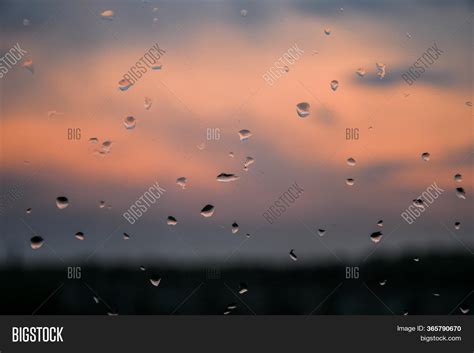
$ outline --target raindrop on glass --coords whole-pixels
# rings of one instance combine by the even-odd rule
[[[34,69],[33,60],[31,59],[25,59],[21,65],[24,68],[28,70],[32,73],[34,73]]]
[[[244,283],[240,283],[239,292],[237,293],[242,294],[244,294],[248,292],[248,286]]]
[[[348,186],[352,186],[356,183],[355,182],[353,178],[350,178],[346,179],[346,183]]]
[[[461,306],[459,307],[462,314],[468,314],[470,310],[467,306]]]
[[[176,179],[176,184],[182,188],[183,189],[187,188],[186,187],[187,179],[186,177],[180,177]]]
[[[356,70],[356,74],[360,77],[361,77],[365,76],[366,72],[364,68],[359,68]]]
[[[335,91],[336,91],[339,85],[339,82],[336,80],[332,80],[330,84],[332,90]]]
[[[454,180],[457,182],[462,182],[462,175],[458,173],[459,174],[455,174],[454,176]]]
[[[234,153],[233,152],[229,152],[229,157],[234,158]]]
[[[235,221],[232,225],[232,233],[235,234],[239,231],[239,227],[237,223]]]
[[[139,267],[141,271],[146,271],[146,268],[143,266],[141,266]]]
[[[129,240],[130,239],[130,235],[126,233],[123,233],[123,239],[125,240]]]
[[[459,230],[461,227],[461,223],[459,222],[455,222],[454,224],[454,228],[457,230]]]
[[[167,224],[171,226],[173,226],[177,224],[177,221],[175,217],[171,216],[170,215],[167,219]]]
[[[111,10],[106,10],[101,13],[101,18],[107,20],[113,20],[115,15],[113,11]]]
[[[85,238],[84,234],[82,233],[84,232],[78,232],[75,234],[75,238],[79,240],[84,240]]]
[[[377,226],[382,227],[383,227],[383,220],[379,220],[377,223]]]
[[[440,297],[440,293],[435,292],[433,293],[431,294],[436,297]]]
[[[381,63],[376,63],[377,72],[377,76],[381,79],[383,79],[385,76],[386,72],[386,68],[385,64]]]
[[[100,141],[95,137],[89,138],[88,142],[92,144],[96,144]]]
[[[466,106],[472,107],[472,102],[471,101],[467,101],[465,102]]]
[[[319,236],[324,236],[324,235],[326,232],[326,230],[322,229],[318,229],[318,232]]]
[[[24,20],[23,18],[23,25],[25,26],[29,26],[30,25],[30,21],[29,20],[25,18]]]
[[[388,280],[383,279],[385,280],[381,280],[379,283],[380,286],[385,286],[387,281]]]
[[[213,205],[207,204],[209,205],[204,206],[201,211],[200,214],[203,216],[207,218],[212,216],[214,214],[215,208]]]
[[[162,65],[161,63],[157,63],[151,66],[152,70],[153,70],[157,71],[162,69]]]
[[[69,206],[69,202],[67,198],[63,196],[60,196],[56,198],[56,204],[59,209],[64,209],[68,207]]]
[[[135,128],[136,124],[136,119],[132,116],[127,116],[123,121],[124,125],[126,129],[131,129]]]
[[[375,243],[379,243],[381,240],[383,235],[382,232],[378,231],[376,232],[375,232],[370,235],[370,239]]]
[[[424,203],[425,202],[421,199],[414,199],[413,202],[414,206],[418,208],[423,209],[425,208]]]
[[[417,257],[416,256],[413,260],[416,262],[419,262],[421,260]]]
[[[347,159],[347,164],[350,166],[355,166],[356,164],[356,160],[353,158],[351,157]]]
[[[32,208],[27,208],[26,211],[27,214],[31,214],[32,210]]]
[[[248,13],[249,12],[245,9],[243,9],[240,11],[240,14],[242,17],[246,17]]]
[[[430,159],[430,153],[426,152],[424,152],[423,154],[422,152],[421,158],[425,161],[429,161]]]
[[[457,189],[456,187],[456,196],[461,199],[466,199],[466,195],[465,191],[462,187],[458,187]]]
[[[93,299],[96,304],[99,304],[99,299],[95,296],[93,296]]]
[[[133,85],[131,81],[127,79],[122,79],[118,82],[119,86],[119,89],[122,91],[128,90],[128,88],[129,88]]]
[[[296,109],[297,113],[300,118],[306,118],[310,113],[310,104],[306,102],[301,102],[296,105]]]
[[[104,208],[105,206],[105,201],[100,201],[99,204],[99,208]]]
[[[324,32],[326,35],[330,35],[331,33],[331,29],[330,28],[326,28],[325,30],[324,28]]]
[[[222,173],[216,177],[216,179],[217,181],[222,182],[230,182],[238,180],[240,177],[234,174]]]
[[[43,243],[44,242],[42,237],[38,236],[33,236],[30,240],[30,245],[33,250],[34,250],[38,249],[42,247]]]
[[[152,104],[153,103],[151,98],[147,97],[145,97],[144,100],[144,107],[147,111],[148,110],[151,108]]]
[[[248,167],[254,163],[255,163],[255,159],[253,157],[247,156],[244,162],[244,170],[248,170]]]
[[[161,281],[161,277],[160,277],[156,275],[152,275],[150,279],[150,282],[153,286],[158,287]]]
[[[251,130],[243,129],[238,132],[240,140],[241,141],[245,141],[249,139],[252,135],[253,134],[249,131]]]
[[[291,249],[291,251],[289,253],[290,258],[294,261],[297,261],[298,259],[294,251],[294,249]]]
[[[234,303],[232,303],[227,306],[227,310],[235,310],[237,307],[238,306]]]

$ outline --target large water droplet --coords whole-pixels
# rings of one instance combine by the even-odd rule
[[[332,80],[330,84],[332,90],[335,91],[336,91],[339,85],[339,84],[338,80]]]
[[[106,10],[101,13],[101,18],[107,20],[113,20],[115,15],[113,11],[111,10]]]
[[[171,226],[173,226],[177,224],[177,221],[175,217],[171,216],[170,215],[167,219],[167,224]]]
[[[124,118],[123,122],[126,129],[131,129],[135,128],[136,124],[136,119],[132,116],[126,116],[128,117]]]
[[[75,238],[79,240],[84,240],[85,238],[84,233],[82,232],[78,232],[75,234]]]
[[[370,239],[375,243],[379,243],[381,240],[383,235],[382,232],[378,231],[376,232],[375,232],[370,235]]]
[[[183,189],[187,188],[186,187],[187,179],[186,177],[180,177],[176,179],[176,184],[182,188]]]
[[[30,240],[30,245],[33,250],[34,250],[38,249],[42,247],[43,243],[44,242],[42,237],[38,236],[33,236]]]
[[[243,129],[238,132],[240,140],[241,141],[245,141],[249,139],[252,135],[253,134],[249,131],[251,130]]]
[[[67,198],[63,196],[60,196],[56,198],[56,204],[59,209],[64,209],[68,207],[69,206],[69,202]]]
[[[430,153],[426,152],[424,152],[423,154],[422,152],[421,158],[425,161],[429,161],[430,159]]]
[[[294,261],[297,261],[298,259],[295,253],[294,249],[291,249],[289,253],[290,258]]]
[[[347,164],[350,166],[355,166],[356,164],[356,160],[353,158],[351,157],[347,159]]]
[[[161,277],[160,277],[156,275],[152,275],[150,278],[150,282],[153,286],[158,287],[161,281]]]
[[[296,109],[297,113],[300,118],[306,118],[310,113],[310,104],[306,102],[301,102],[296,105]]]
[[[239,227],[237,223],[235,221],[232,225],[232,233],[235,234],[239,231]]]
[[[240,177],[234,174],[222,173],[216,177],[217,181],[222,182],[230,182],[238,180]]]
[[[212,216],[214,214],[215,208],[213,205],[207,204],[209,205],[204,206],[201,211],[201,215],[207,218]]]
[[[462,182],[462,175],[458,173],[459,174],[455,174],[454,176],[454,180],[457,182]]]
[[[465,191],[462,187],[458,187],[457,189],[456,187],[456,196],[461,199],[466,199],[466,195]]]

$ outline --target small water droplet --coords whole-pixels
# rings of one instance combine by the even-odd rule
[[[108,312],[107,315],[110,316],[118,316],[118,313]]]
[[[326,28],[325,30],[324,28],[324,32],[326,35],[330,35],[331,33],[331,29],[330,28]]]
[[[418,208],[423,209],[425,208],[424,201],[421,199],[414,199],[413,201],[413,205]]]
[[[415,257],[413,260],[416,262],[419,262],[420,261],[419,257]]]
[[[466,195],[465,191],[462,187],[458,187],[457,189],[456,187],[456,196],[461,199],[466,199]]]
[[[240,283],[239,292],[237,293],[242,294],[244,294],[248,292],[248,286],[244,283]]]
[[[130,235],[124,232],[123,235],[123,239],[125,240],[129,240],[130,239]]]
[[[217,181],[222,182],[230,182],[238,180],[240,177],[234,174],[222,173],[216,177],[216,179]]]
[[[75,234],[75,238],[79,240],[84,240],[85,238],[84,233],[82,232],[78,232]]]
[[[23,25],[25,26],[29,26],[30,25],[30,21],[26,18],[24,19],[23,20]]]
[[[421,158],[425,161],[429,161],[430,159],[430,153],[426,152],[424,152],[423,154],[422,152]]]
[[[101,18],[106,20],[110,20],[110,21],[114,19],[115,13],[114,15],[114,11],[110,10],[106,10],[101,13]]]
[[[233,152],[229,152],[229,157],[234,158],[234,153]]]
[[[381,63],[376,63],[377,73],[376,73],[379,78],[382,79],[385,77],[386,72],[386,68],[385,64]]]
[[[176,179],[176,184],[182,188],[183,189],[187,188],[186,187],[187,179],[186,177],[180,177]]]
[[[153,102],[151,98],[147,97],[145,97],[144,100],[144,107],[147,111],[148,110],[151,108]]]
[[[128,117],[124,118],[123,122],[126,129],[134,129],[136,125],[136,119],[132,116],[126,116]]]
[[[69,202],[67,198],[63,196],[60,196],[56,198],[56,204],[59,209],[64,209],[68,207],[69,206]]]
[[[153,23],[155,23],[155,25],[158,21],[158,18],[154,17],[153,19]]]
[[[239,227],[237,223],[235,221],[232,225],[232,233],[235,234],[239,231]]]
[[[197,147],[200,151],[201,150],[205,149],[205,143],[203,142],[199,144],[198,143]]]
[[[27,59],[22,62],[21,66],[29,71],[33,74],[34,72],[34,67],[33,60],[31,59]]]
[[[255,159],[253,157],[247,156],[244,162],[244,170],[246,170],[247,171],[249,166],[253,164],[254,162],[255,164]]]
[[[470,107],[472,107],[472,102],[470,101],[466,101],[465,104]]]
[[[156,71],[161,70],[163,65],[161,63],[157,63],[153,65],[152,64],[151,69]]]
[[[245,9],[242,9],[240,12],[240,13],[242,17],[246,17],[248,13],[249,12]]]
[[[152,11],[155,12],[157,12],[159,9],[159,7],[154,7]]]
[[[355,182],[353,178],[347,178],[346,180],[346,184],[349,186],[354,186]]]
[[[322,229],[318,229],[318,232],[319,236],[324,236],[324,235],[326,232],[326,230]]]
[[[356,164],[356,160],[353,158],[351,157],[347,159],[347,164],[350,166],[355,166]]]
[[[379,283],[380,286],[385,286],[387,281],[388,280],[383,279],[385,280],[381,280]]]
[[[119,88],[121,91],[125,91],[129,89],[133,84],[130,80],[126,79],[122,79],[117,83],[119,84]]]
[[[207,204],[209,205],[204,206],[201,211],[200,214],[203,216],[207,218],[212,216],[214,214],[215,208],[213,205]]]
[[[360,77],[364,77],[366,73],[366,70],[363,68],[361,67],[356,70],[356,74]]]
[[[171,216],[170,215],[167,219],[167,224],[171,226],[173,226],[177,224],[177,221],[175,217]]]
[[[298,259],[294,251],[294,249],[291,249],[289,253],[290,258],[294,261],[297,261]]]
[[[33,236],[30,240],[30,245],[33,250],[37,250],[37,249],[41,248],[44,242],[42,237],[38,236]]]
[[[335,91],[336,91],[339,85],[339,84],[338,80],[332,80],[330,84],[332,90]]]
[[[160,277],[156,275],[152,275],[150,278],[150,282],[153,286],[158,287],[161,281],[161,277]]]
[[[99,298],[98,298],[95,296],[93,296],[93,299],[96,304],[99,304]]]
[[[297,113],[300,118],[306,118],[310,113],[310,104],[306,102],[301,102],[296,105],[296,109]]]
[[[405,316],[407,316],[409,313],[406,309],[403,314]]]
[[[98,138],[94,137],[92,137],[88,139],[89,143],[93,144],[97,144],[99,142]]]
[[[284,71],[286,72],[290,72],[288,71],[290,70],[288,66],[285,65],[284,67]]]
[[[375,243],[379,243],[381,240],[383,235],[382,232],[378,231],[376,232],[375,232],[370,235],[370,239]]]
[[[232,303],[227,306],[227,310],[235,310],[237,307],[238,306],[234,303]]]
[[[253,134],[249,131],[251,130],[243,129],[238,132],[240,140],[241,141],[245,141],[249,139],[252,135]]]
[[[462,175],[458,173],[459,174],[455,174],[454,176],[454,180],[457,182],[462,182]]]
[[[466,306],[460,306],[459,308],[462,314],[468,314],[470,311],[470,309]]]
[[[433,293],[431,294],[436,297],[440,297],[440,293],[435,292]]]
[[[461,223],[459,222],[455,222],[454,224],[454,228],[457,230],[459,230],[461,227]]]
[[[146,271],[146,268],[143,266],[141,266],[139,267],[141,271]]]
[[[382,227],[383,227],[383,220],[379,220],[377,223],[377,226]]]
[[[406,32],[406,34],[407,38],[411,39],[412,37],[410,33]]]
[[[101,200],[99,203],[99,208],[104,208],[105,206],[105,201]]]
[[[27,208],[26,211],[27,214],[31,214],[32,210],[32,208]]]

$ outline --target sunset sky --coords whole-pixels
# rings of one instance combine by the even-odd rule
[[[0,56],[17,43],[28,52],[25,58],[33,60],[34,74],[17,63],[0,81],[2,194],[7,196],[16,185],[23,191],[20,198],[6,204],[7,214],[2,216],[1,262],[15,261],[26,265],[73,260],[128,262],[159,261],[180,263],[205,261],[277,263],[287,267],[319,261],[363,260],[376,248],[375,256],[413,254],[418,256],[437,251],[474,252],[472,195],[473,127],[472,103],[472,2],[466,1],[387,1],[365,0],[360,2],[328,1],[136,1],[25,2],[16,0],[0,4]],[[119,91],[118,81],[156,42],[164,51],[161,70],[149,70],[127,91]],[[433,182],[445,190],[414,224],[408,225],[399,215]],[[155,181],[167,191],[133,226],[121,216]],[[261,216],[295,181],[305,190],[301,197],[272,225]],[[261,76],[295,43],[305,52],[271,87]],[[400,77],[435,42],[443,53],[411,87]],[[113,141],[109,154],[97,154],[99,146],[88,142],[90,138]],[[296,104],[308,101],[312,113],[305,119],[296,115]],[[239,174],[240,180],[220,184],[215,177],[222,172]],[[33,251],[29,244],[34,231],[49,245]],[[206,203],[217,207],[214,216],[207,219],[198,214]],[[70,207],[60,211],[54,202],[57,196],[68,196]],[[137,118],[136,128],[127,131],[122,121],[127,115]],[[346,128],[359,128],[359,140],[346,140]],[[81,140],[68,140],[67,130],[81,128]],[[371,242],[369,234],[380,230],[384,235],[378,246]],[[220,129],[220,140],[207,140],[207,129]],[[238,130],[249,129],[253,135],[246,141],[239,141]],[[386,64],[385,78],[377,77],[376,63]],[[242,169],[247,155],[256,159],[247,172]],[[114,20],[101,19],[102,11],[114,10]],[[186,190],[176,185],[177,177],[188,178]],[[165,223],[168,216],[174,216],[179,222],[172,228]],[[466,199],[456,197],[455,187],[464,187]],[[237,235],[230,232],[233,221],[241,226]],[[152,98],[151,109],[144,109],[144,97]],[[299,257],[296,263],[287,255],[292,248]],[[82,242],[73,237],[78,230],[86,235]],[[337,91],[331,90],[331,80],[339,80]],[[355,167],[345,164],[348,157],[356,159]],[[428,162],[420,157],[425,151],[432,155]],[[356,75],[357,68],[365,68],[365,77]],[[345,184],[347,177],[356,180],[353,187]],[[453,180],[456,173],[462,174],[462,183]],[[327,230],[322,238],[316,233],[319,228]],[[123,231],[131,235],[127,242],[122,239]],[[461,230],[454,230],[455,221],[461,222]],[[112,207],[98,208],[101,200]],[[385,221],[381,229],[375,223]]]

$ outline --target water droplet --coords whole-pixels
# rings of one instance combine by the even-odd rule
[[[240,13],[242,17],[246,17],[248,13],[249,12],[245,9],[242,9],[240,12]]]
[[[346,180],[346,184],[349,186],[354,186],[355,182],[353,178],[349,178],[347,179]]]
[[[26,18],[24,19],[23,20],[23,25],[25,26],[29,26],[30,25],[30,21]]]
[[[30,245],[33,250],[34,250],[38,249],[42,247],[43,243],[44,242],[42,237],[38,236],[33,236],[30,240]]]
[[[207,218],[212,216],[214,213],[215,209],[213,205],[207,204],[209,205],[204,206],[201,211],[200,214],[203,216]]]
[[[415,257],[413,260],[416,262],[419,262],[420,261],[419,257]]]
[[[153,23],[157,23],[158,22],[158,18],[154,17],[153,19]]]
[[[454,175],[454,180],[457,182],[462,182],[462,175],[458,173],[459,174]]]
[[[324,32],[326,35],[330,35],[331,33],[331,29],[330,28],[326,28],[325,30],[324,28]]]
[[[291,251],[289,253],[290,258],[294,261],[297,261],[298,259],[294,251],[294,249],[291,249]]]
[[[32,73],[34,73],[34,67],[33,60],[31,59],[27,59],[22,62],[21,67],[22,67],[28,70]]]
[[[223,315],[229,315],[231,312],[232,311],[224,311]]]
[[[310,104],[306,102],[301,102],[296,105],[296,109],[297,113],[300,118],[306,118],[310,113]]]
[[[289,72],[289,67],[285,65],[284,67],[284,71],[287,72]]]
[[[385,286],[387,281],[385,278],[383,281],[382,279],[379,283],[380,286]]]
[[[139,267],[141,271],[146,271],[146,268],[143,266],[141,266]]]
[[[375,243],[379,243],[381,240],[383,235],[382,232],[378,231],[376,232],[375,232],[370,235],[370,239]]]
[[[107,315],[110,316],[118,316],[118,313],[108,312]]]
[[[57,116],[64,115],[64,113],[56,111],[57,110],[51,110],[53,111],[48,111],[48,113],[47,113],[49,118],[53,118]]]
[[[383,227],[383,220],[379,220],[377,223],[377,226],[382,227]]]
[[[251,130],[243,129],[238,132],[240,140],[241,141],[245,141],[249,139],[252,135],[253,134],[249,131]]]
[[[239,227],[237,223],[235,221],[232,225],[232,233],[235,234],[239,231]]]
[[[413,202],[414,206],[418,208],[423,209],[425,208],[424,201],[421,199],[414,199]]]
[[[154,7],[152,11],[155,12],[157,12],[159,9],[159,7]]]
[[[153,103],[151,98],[147,97],[145,97],[144,100],[144,107],[147,111],[148,110],[151,108],[152,104]]]
[[[167,224],[171,226],[173,226],[177,224],[177,221],[175,217],[171,216],[170,215],[167,219]]]
[[[56,204],[59,209],[64,209],[68,207],[69,206],[69,202],[67,198],[63,196],[60,196],[56,198]]]
[[[98,138],[94,137],[90,137],[88,141],[92,144],[97,144],[99,142]]]
[[[230,182],[238,180],[240,177],[234,174],[221,173],[216,177],[217,181],[222,182]]]
[[[365,69],[361,67],[356,70],[356,74],[360,77],[364,77],[366,73]]]
[[[101,13],[101,18],[107,20],[113,20],[115,15],[113,11],[111,10],[106,10]]]
[[[332,80],[330,84],[332,90],[335,91],[336,91],[339,85],[339,82],[336,80]]]
[[[377,73],[376,73],[379,78],[382,79],[385,77],[386,72],[386,68],[385,64],[381,63],[376,63]]]
[[[99,304],[99,299],[95,296],[93,296],[93,299],[96,304]]]
[[[472,107],[472,102],[470,101],[466,101],[465,104],[470,107]]]
[[[430,159],[430,153],[426,152],[424,152],[423,154],[422,152],[421,158],[425,161],[429,161]]]
[[[186,187],[187,179],[186,177],[180,177],[176,179],[176,184],[182,188],[183,189],[187,188]]]
[[[31,214],[32,210],[32,208],[27,208],[26,211],[27,214]]]
[[[403,314],[405,316],[407,316],[409,313],[406,309]]]
[[[200,151],[201,150],[205,149],[205,143],[204,142],[199,144],[198,143],[197,147]]]
[[[406,34],[407,38],[411,39],[412,37],[410,33],[406,32]]]
[[[105,201],[100,201],[99,204],[99,208],[104,208],[105,206]]]
[[[126,233],[123,233],[123,239],[125,240],[129,240],[130,239],[130,235]]]
[[[246,237],[249,238],[250,238],[250,233],[246,233]]]
[[[135,128],[136,124],[136,119],[132,116],[127,116],[123,121],[124,125],[126,129],[131,129]]]
[[[234,153],[233,152],[229,152],[229,157],[234,158]]]
[[[462,314],[468,314],[470,310],[467,306],[461,306],[459,307]]]
[[[152,70],[159,71],[157,70],[161,70],[163,65],[161,63],[157,63],[151,66]]]
[[[351,157],[347,159],[347,164],[350,166],[355,166],[356,164],[356,160],[353,158]]]
[[[455,222],[454,224],[454,228],[457,230],[459,230],[461,226],[461,223],[459,222]]]
[[[84,240],[85,238],[84,234],[82,233],[84,232],[78,232],[75,234],[75,238],[79,240]]]
[[[122,79],[117,83],[119,84],[119,88],[121,91],[125,91],[129,89],[133,84],[130,80],[126,79]]]
[[[251,164],[255,163],[255,159],[253,157],[247,156],[244,162],[244,170],[247,171],[250,165],[253,165]]]
[[[156,275],[152,275],[150,278],[150,282],[153,286],[158,287],[161,281],[161,277],[160,277]]]
[[[318,229],[318,232],[319,236],[324,236],[324,235],[326,232],[326,230],[322,229]]]
[[[238,306],[234,303],[232,303],[227,306],[227,310],[235,310],[237,307]]]
[[[465,191],[462,187],[458,187],[457,189],[456,187],[456,196],[461,199],[466,199],[466,195]]]
[[[242,294],[244,294],[248,292],[248,286],[244,283],[240,283],[239,292],[237,293]]]
[[[433,293],[431,294],[436,297],[440,297],[440,293],[435,292]]]

